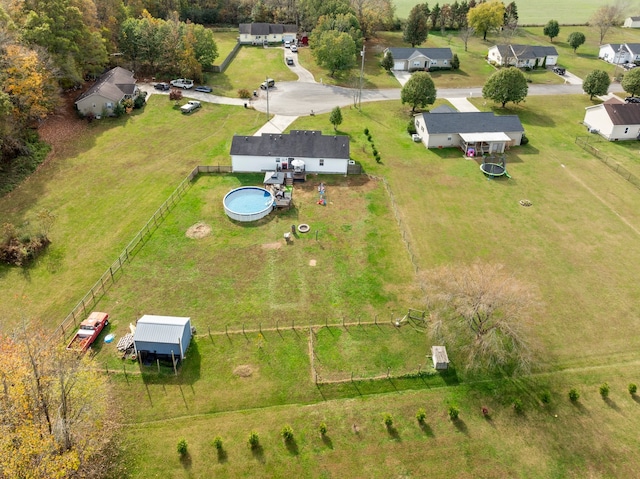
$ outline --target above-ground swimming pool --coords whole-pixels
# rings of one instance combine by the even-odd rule
[[[244,222],[255,221],[264,217],[270,213],[274,206],[274,198],[272,194],[264,188],[256,187],[241,187],[231,191],[225,195],[223,202],[225,213],[231,218],[237,221]]]

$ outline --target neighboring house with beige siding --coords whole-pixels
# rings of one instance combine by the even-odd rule
[[[133,72],[120,67],[115,67],[99,77],[93,85],[76,100],[75,104],[78,111],[84,116],[92,114],[97,118],[113,115],[114,109],[120,102],[128,98],[134,99],[138,96],[139,92]]]

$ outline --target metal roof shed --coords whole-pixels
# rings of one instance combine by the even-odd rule
[[[137,354],[152,354],[169,357],[174,356],[182,360],[190,343],[191,337],[191,329],[190,318],[186,317],[173,317],[165,316],[145,315],[137,321],[136,328],[134,335],[134,347]]]

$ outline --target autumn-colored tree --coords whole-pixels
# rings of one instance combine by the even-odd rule
[[[28,327],[13,336],[0,336],[0,477],[12,478],[71,477],[88,477],[105,468],[111,468],[106,451],[113,446],[115,427],[112,421],[116,411],[110,410],[110,402],[105,377],[90,367],[86,359],[81,359],[61,349],[57,343],[40,331]]]
[[[505,7],[503,3],[498,1],[482,2],[469,10],[467,17],[468,25],[483,34],[483,40],[486,40],[487,34],[490,30],[498,28],[503,25],[504,19]]]
[[[435,339],[449,345],[465,369],[476,372],[503,372],[512,373],[529,371],[532,361],[531,338],[528,327],[532,312],[537,305],[536,296],[532,287],[524,284],[508,273],[502,265],[476,263],[471,265],[445,267],[422,273],[421,280],[429,302],[431,333]]]
[[[395,7],[392,1],[388,0],[351,0],[351,5],[354,11],[364,38],[369,38],[377,32],[381,30],[389,30],[394,20]]]

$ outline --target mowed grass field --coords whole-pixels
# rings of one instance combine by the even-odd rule
[[[602,6],[609,3],[604,0],[584,0],[586,1],[571,0],[563,2],[556,2],[549,0],[521,0],[516,2],[519,18],[519,24],[524,25],[544,25],[551,19],[557,20],[562,25],[568,25],[585,24],[597,9]],[[410,0],[396,0],[393,2],[396,7],[396,15],[400,18],[407,18],[410,11],[418,2]],[[630,10],[626,15],[636,15],[637,11]]]
[[[585,95],[529,98],[522,105],[494,110],[498,114],[519,114],[531,143],[508,152],[509,179],[487,180],[476,164],[455,150],[427,151],[405,133],[410,110],[396,102],[364,104],[362,112],[345,108],[340,132],[350,136],[352,156],[372,175],[387,178],[403,226],[396,223],[391,202],[380,181],[364,178],[317,178],[295,191],[296,209],[249,226],[232,223],[222,213],[221,198],[231,187],[260,183],[260,176],[202,175],[152,236],[97,308],[110,310],[118,337],[141,314],[191,315],[199,331],[180,376],[150,371],[109,374],[127,419],[124,457],[132,477],[345,477],[578,477],[633,477],[638,467],[638,402],[626,392],[628,382],[638,382],[638,293],[635,283],[640,256],[638,190],[575,145],[585,107],[592,104]],[[93,123],[89,134],[46,165],[10,196],[0,200],[0,216],[27,227],[42,206],[57,213],[49,253],[27,270],[0,268],[0,286],[7,299],[0,304],[4,332],[25,317],[53,328],[111,262],[179,182],[196,164],[227,164],[231,135],[256,131],[265,116],[246,109],[211,105],[186,118],[165,97],[153,96],[144,111],[123,119]],[[384,370],[384,363],[409,364],[413,358],[384,351],[385,335],[376,335],[377,348],[362,347],[364,333],[339,327],[343,311],[352,319],[391,316],[421,300],[403,235],[420,269],[479,260],[500,263],[538,293],[540,308],[532,320],[537,354],[536,375],[515,381],[477,380],[461,374],[316,386],[311,379],[308,336],[303,330],[255,331],[285,323],[333,320],[341,337],[318,343],[317,355],[330,371],[339,371],[343,363]],[[281,235],[300,222],[310,223],[320,234],[297,238],[286,247]],[[96,357],[96,366],[121,372],[123,363],[106,344]],[[290,128],[313,128],[332,133],[327,114],[298,119]],[[197,241],[185,237],[186,229],[199,220],[213,225],[212,235]],[[315,204],[317,180],[326,181],[329,204],[325,208]],[[296,442],[284,446],[279,434],[284,423],[293,425]],[[262,447],[252,453],[245,445],[251,429],[260,433]],[[187,438],[190,454],[181,462],[174,448],[180,436]],[[376,163],[362,129],[368,127],[383,161]],[[451,422],[445,413],[451,403],[461,407],[461,421]],[[225,325],[240,330],[244,323],[255,329],[248,334],[224,335]],[[609,401],[600,399],[597,386],[606,381],[613,387]],[[568,388],[577,387],[583,395],[576,406],[567,401]],[[628,162],[636,161],[632,148],[621,148],[615,153]],[[220,434],[226,451],[218,456],[210,441]],[[386,411],[394,416],[394,429],[385,430],[381,418]],[[419,407],[427,411],[426,425],[421,428],[414,419]],[[515,398],[524,401],[524,414],[516,414],[511,406]],[[321,420],[330,428],[325,440],[316,431]],[[543,406],[539,395],[550,390],[552,403]],[[426,364],[427,343],[414,364]],[[477,108],[490,109],[492,104],[473,98]],[[238,366],[250,366],[251,376],[236,373]],[[491,420],[480,415],[480,406],[490,407]],[[534,205],[523,209],[518,200],[529,199]]]

